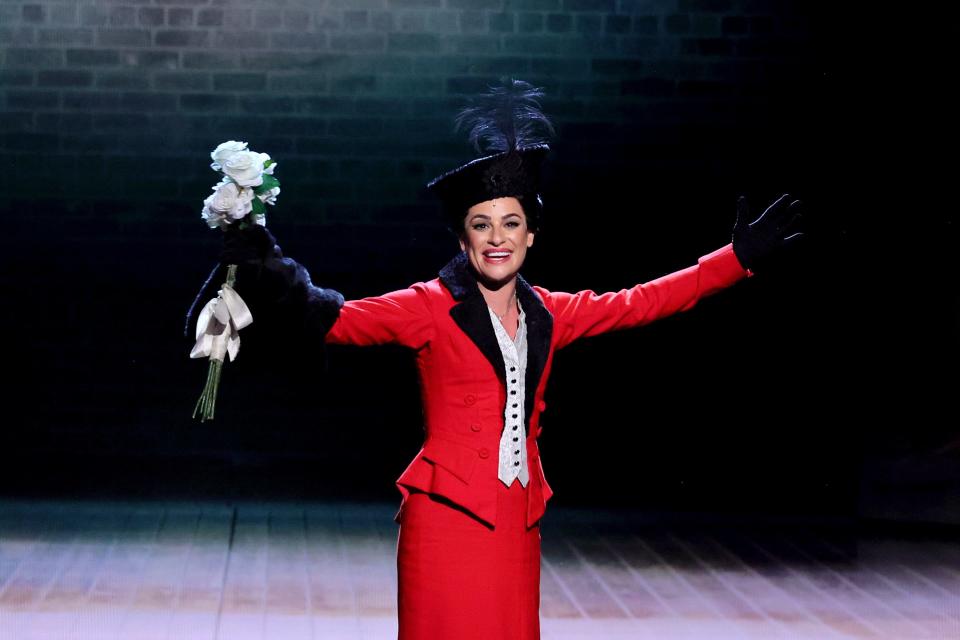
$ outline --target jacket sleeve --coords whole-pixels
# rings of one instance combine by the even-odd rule
[[[416,283],[407,288],[376,296],[355,300],[346,300],[339,310],[339,314],[324,340],[329,344],[349,344],[363,346],[393,343],[416,349],[422,348],[433,338],[434,324],[428,301],[428,292],[424,283]]]
[[[628,289],[600,294],[586,290],[575,293],[553,292],[548,293],[557,333],[557,348],[561,348],[580,338],[643,325],[693,307],[700,299],[729,286],[751,274],[741,266],[730,245],[724,247],[700,258],[697,265],[686,268]]]

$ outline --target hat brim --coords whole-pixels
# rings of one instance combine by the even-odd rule
[[[472,205],[502,197],[521,197],[535,195],[539,192],[540,168],[549,151],[549,145],[540,144],[524,148],[478,158],[443,174],[428,183],[427,189],[439,197],[448,212],[459,212],[463,215]]]

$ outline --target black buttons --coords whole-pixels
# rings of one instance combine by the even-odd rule
[[[512,414],[513,419],[514,418],[517,418],[518,416],[518,414]]]
[[[514,408],[515,408],[519,405],[516,403],[515,403],[511,406]]]
[[[514,465],[514,466],[518,466],[520,464],[519,462],[515,462]]]
[[[510,367],[510,371],[512,372],[515,371],[515,367]]]
[[[515,454],[519,454],[520,451],[519,450],[515,450],[514,452]]]
[[[518,428],[517,426],[513,426],[512,430],[513,429],[515,432]]]
[[[519,438],[515,437],[513,439],[514,442],[518,441],[518,439]]]
[[[516,390],[511,390],[510,393],[511,395],[515,395],[516,394]]]

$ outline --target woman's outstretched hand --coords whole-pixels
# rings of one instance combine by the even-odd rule
[[[276,316],[292,327],[301,326],[307,329],[325,334],[337,317],[344,300],[342,295],[335,290],[315,287],[306,268],[291,258],[284,256],[273,235],[264,226],[251,225],[242,230],[230,228],[225,232],[223,246],[219,258],[223,264],[238,264],[235,288],[247,301],[255,317],[261,312]]]
[[[263,262],[272,257],[282,257],[274,237],[267,228],[259,225],[251,225],[242,230],[234,227],[228,227],[224,233],[223,247],[219,257],[221,263],[228,264],[240,264],[254,262]]]
[[[801,219],[800,208],[802,203],[798,200],[793,200],[789,194],[784,194],[770,205],[756,220],[749,222],[750,217],[749,208],[745,197],[741,196],[737,203],[737,218],[733,231],[733,250],[743,267],[752,270],[775,252],[802,237],[803,233],[796,230]]]
[[[221,264],[238,264],[236,289],[248,302],[255,315],[257,311],[273,311],[275,306],[304,296],[305,272],[299,264],[283,256],[274,236],[264,226],[251,225],[243,229],[229,228],[224,232],[222,249],[219,258]]]

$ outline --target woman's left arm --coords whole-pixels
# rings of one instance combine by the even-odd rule
[[[547,304],[554,315],[557,348],[562,348],[577,339],[648,324],[656,320],[691,308],[702,298],[730,286],[749,275],[734,254],[732,243],[701,258],[697,264],[628,289],[598,294],[589,289],[575,293],[559,292],[547,292]]]
[[[748,223],[749,212],[745,198],[739,198],[732,243],[699,259],[697,264],[648,282],[615,292],[597,294],[590,290],[573,293],[542,291],[554,315],[559,349],[580,338],[643,325],[691,308],[702,298],[725,288],[752,274],[757,265],[784,246],[800,238],[803,234],[794,231],[800,219],[799,210],[800,202],[785,194],[767,208],[756,220]]]

